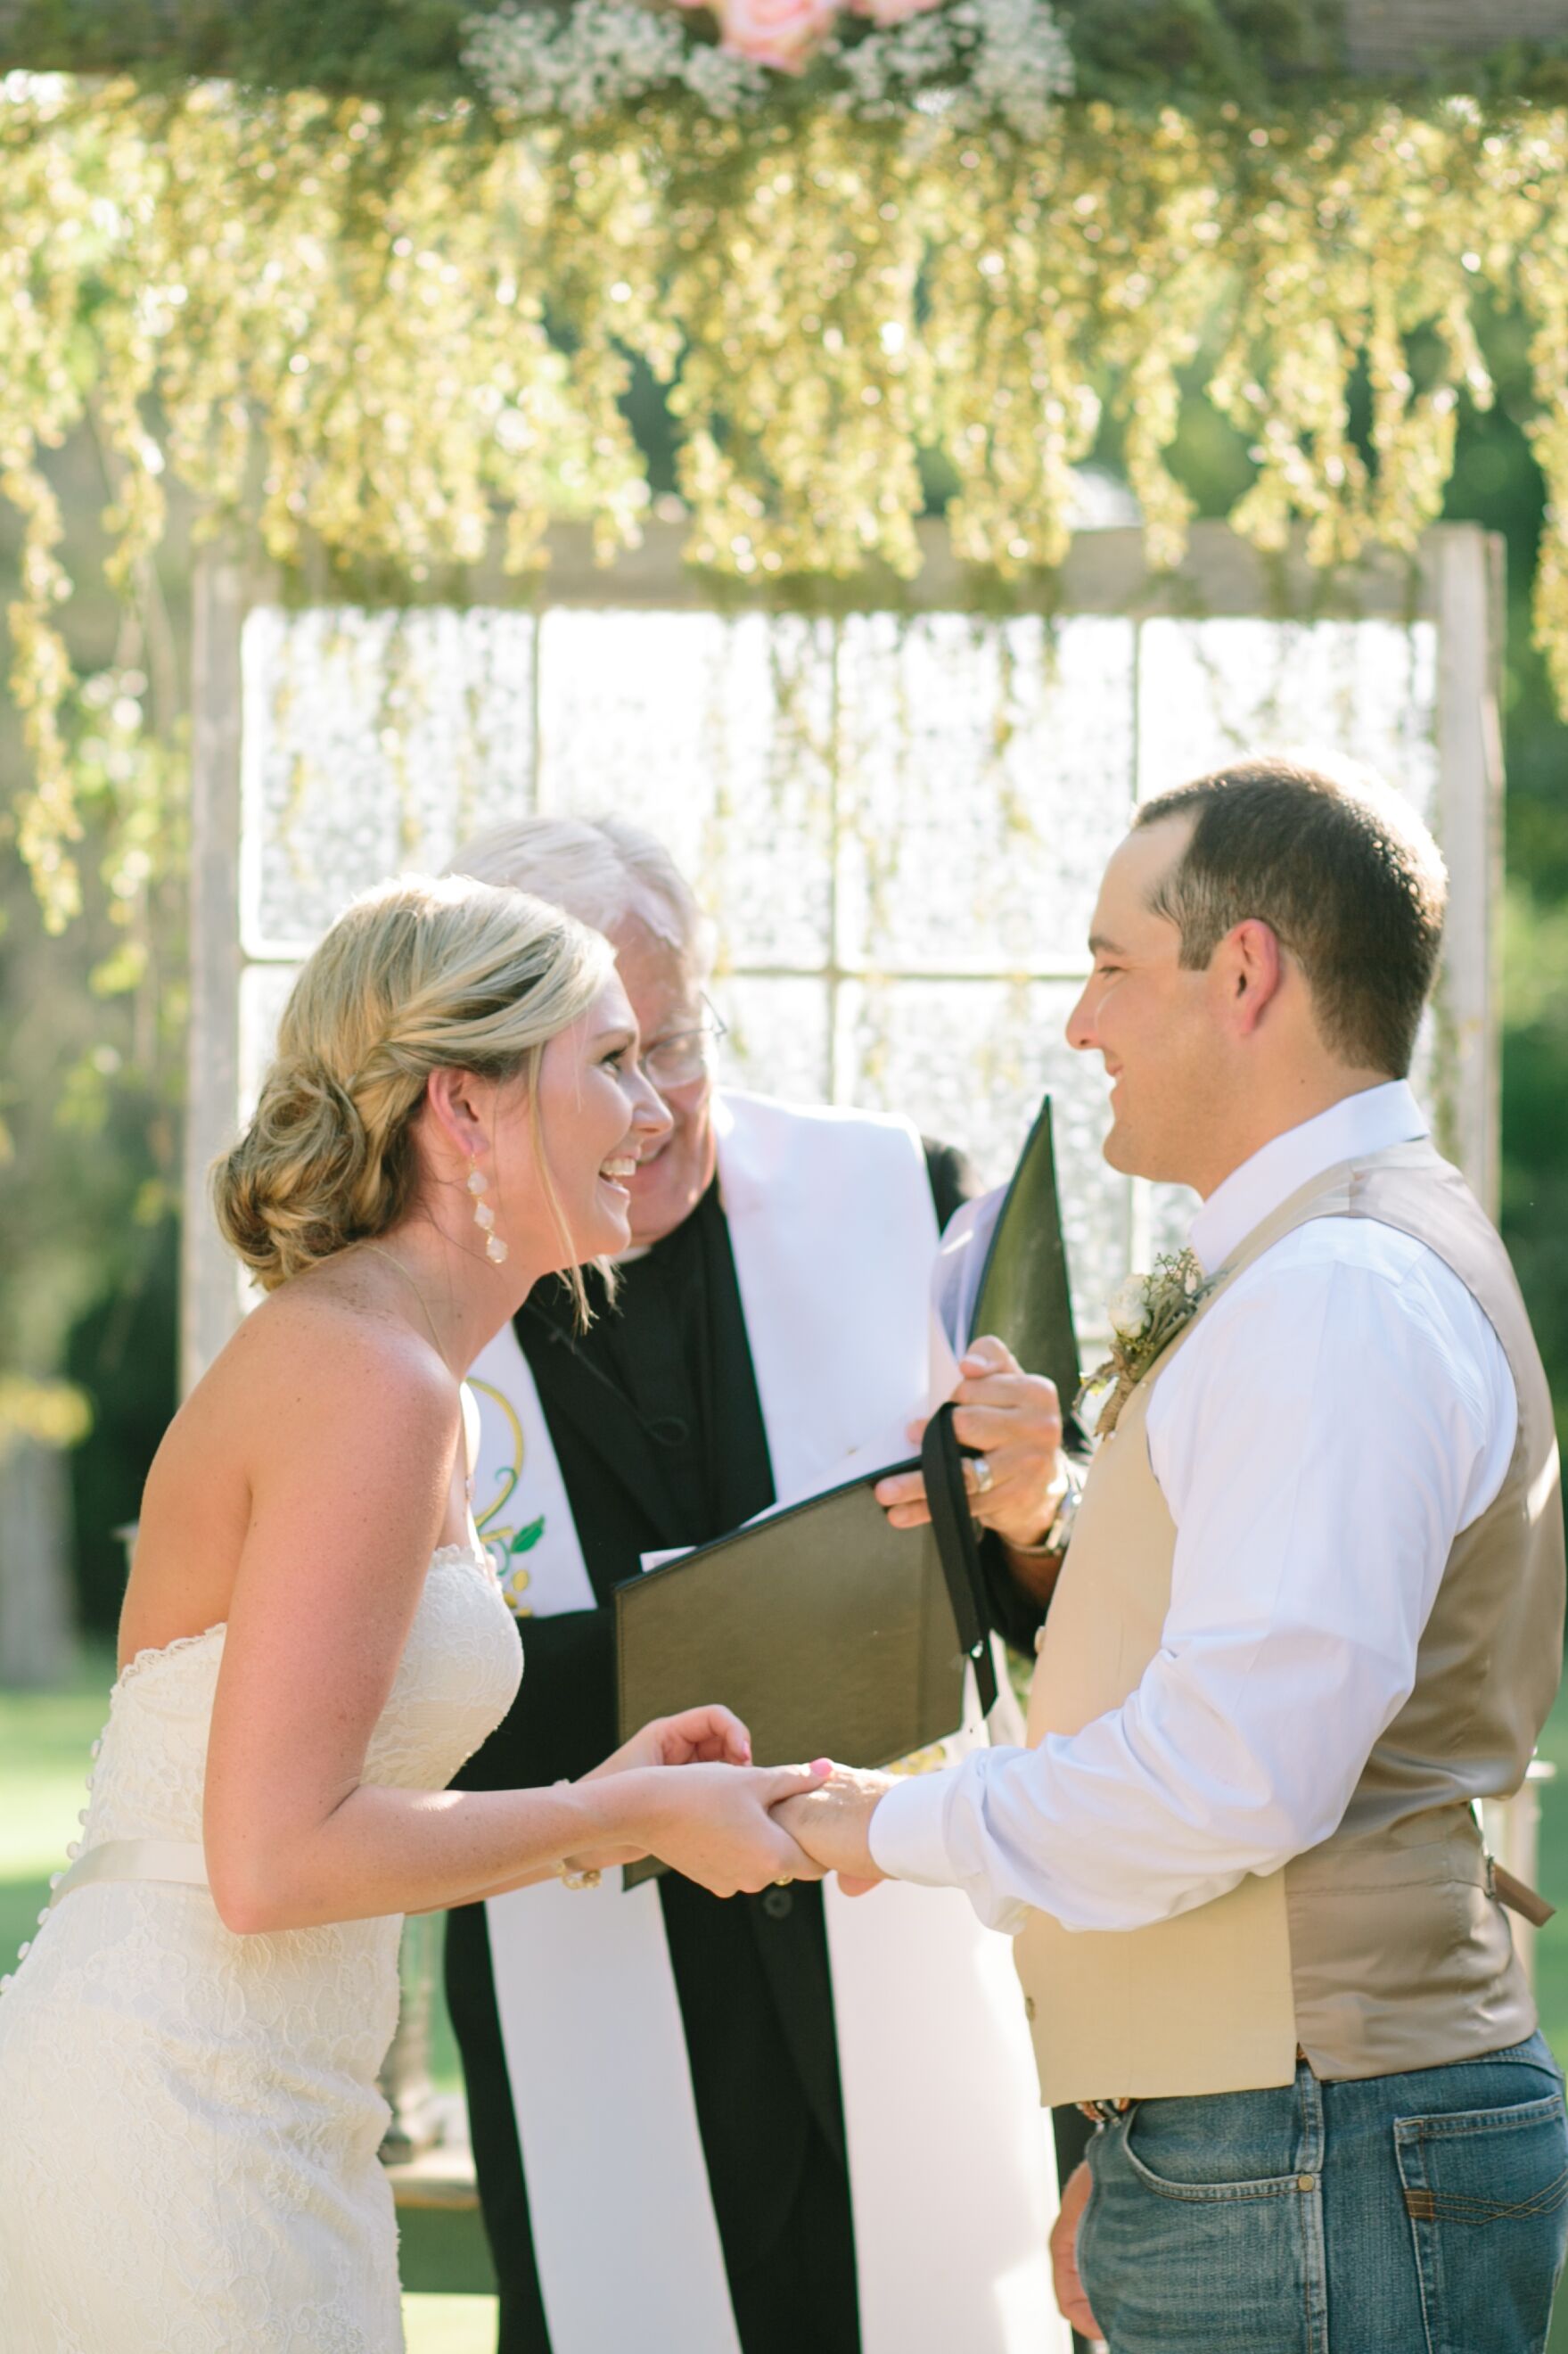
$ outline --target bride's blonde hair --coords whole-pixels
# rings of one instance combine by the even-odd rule
[[[213,1165],[214,1206],[223,1235],[268,1291],[349,1246],[382,1234],[414,1204],[420,1174],[412,1126],[432,1072],[455,1067],[494,1081],[521,1076],[529,1091],[547,1200],[555,1204],[537,1122],[538,1075],[545,1046],[587,1011],[613,969],[609,943],[557,908],[521,892],[462,877],[405,876],[362,895],[335,920],[302,969],[289,999],[253,1118],[238,1144]]]

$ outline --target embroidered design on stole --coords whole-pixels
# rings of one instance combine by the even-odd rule
[[[512,1403],[498,1387],[482,1380],[471,1379],[469,1387],[491,1400],[503,1418],[511,1442],[511,1458],[495,1473],[500,1493],[482,1510],[482,1499],[475,1498],[475,1524],[486,1551],[492,1555],[504,1596],[516,1617],[532,1617],[534,1606],[524,1598],[532,1580],[521,1559],[537,1544],[546,1532],[546,1516],[542,1513],[520,1525],[501,1525],[502,1517],[520,1490],[526,1454],[526,1444],[522,1424]]]

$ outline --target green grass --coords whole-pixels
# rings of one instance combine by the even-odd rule
[[[85,1778],[90,1768],[90,1747],[107,1715],[107,1691],[114,1670],[111,1657],[89,1652],[66,1689],[44,1692],[0,1692],[0,1968],[9,1968],[18,1945],[30,1936],[47,1896],[49,1874],[64,1867],[66,1844],[78,1834],[77,1814],[87,1803]]]

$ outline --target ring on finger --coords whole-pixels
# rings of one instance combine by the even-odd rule
[[[782,1875],[776,1878],[773,1884],[777,1887],[782,1888],[790,1886],[793,1882],[793,1875]]]
[[[994,1484],[994,1473],[989,1461],[984,1456],[972,1458],[972,1467],[975,1494],[983,1496],[990,1492]]]

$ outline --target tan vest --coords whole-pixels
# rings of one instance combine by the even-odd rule
[[[1372,1218],[1432,1247],[1476,1299],[1499,1335],[1519,1394],[1519,1437],[1498,1498],[1455,1542],[1419,1648],[1414,1692],[1372,1750],[1340,1828],[1324,1843],[1265,1878],[1250,1874],[1224,1896],[1151,1926],[1127,1932],[1067,1932],[1052,1916],[1033,1913],[1016,1944],[1044,2101],[1197,2094],[1287,2084],[1299,2046],[1322,2078],[1372,2077],[1499,2050],[1532,2032],[1537,2014],[1498,1903],[1470,1802],[1518,1788],[1561,1676],[1564,1575],[1562,1505],[1550,1395],[1522,1299],[1499,1238],[1458,1173],[1423,1142],[1396,1147],[1325,1172],[1245,1238],[1190,1322],[1132,1394],[1095,1461],[1045,1629],[1031,1701],[1029,1740],[1074,1732],[1128,1700],[1158,1649],[1169,1607],[1176,1531],[1150,1464],[1145,1424],[1152,1388],[1226,1284],[1294,1228],[1325,1215]]]

